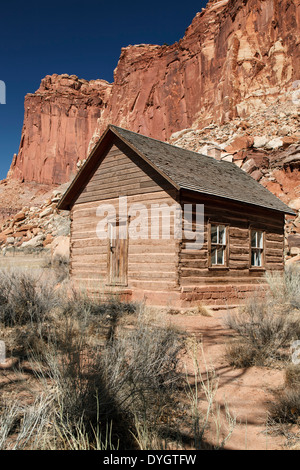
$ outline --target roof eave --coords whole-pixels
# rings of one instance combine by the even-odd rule
[[[251,203],[247,201],[244,201],[236,199],[218,195],[211,193],[201,191],[183,186],[179,189],[190,192],[195,192],[199,194],[203,194],[209,196],[222,199],[227,200],[238,203],[252,206],[261,208],[262,209],[269,210],[282,213],[288,215],[297,216],[297,213],[290,208],[285,204],[284,205],[286,206],[287,210],[273,208],[271,207],[259,204]]]
[[[81,179],[83,179],[84,175],[90,171],[92,171],[92,161],[95,155],[103,143],[109,136],[109,132],[112,132],[108,126],[106,130],[101,137],[95,145],[93,149],[90,153],[86,161],[80,170],[74,178],[67,190],[61,199],[57,206],[58,210],[70,210],[74,203],[74,200],[76,200],[76,195],[74,198],[75,188],[76,186]]]
[[[174,187],[175,189],[180,190],[180,186],[175,183],[170,177],[163,172],[155,165],[133,145],[117,132],[116,126],[109,125],[91,152],[82,168],[75,177],[67,190],[60,201],[57,206],[58,210],[71,210],[72,207],[76,199],[76,195],[78,194],[78,188],[75,192],[75,189],[81,180],[83,180],[86,174],[92,174],[94,166],[93,163],[96,153],[98,153],[103,145],[107,144],[113,136],[116,136],[123,142],[150,166]],[[107,143],[104,141],[108,139]]]

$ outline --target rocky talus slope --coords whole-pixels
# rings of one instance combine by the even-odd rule
[[[286,247],[285,251],[286,259],[295,262],[300,262],[300,105],[297,101],[294,90],[300,89],[300,82],[295,84],[285,100],[277,99],[275,103],[268,107],[262,112],[255,112],[245,119],[237,118],[221,126],[214,123],[201,129],[193,128],[188,128],[173,134],[170,139],[170,143],[191,150],[219,159],[224,159],[234,163],[273,193],[295,211],[296,217],[286,216]]]
[[[70,220],[68,211],[57,211],[57,204],[69,184],[65,184],[56,189],[46,193],[47,198],[38,204],[36,199],[33,201],[34,205],[29,205],[25,206],[13,216],[4,221],[0,227],[0,245],[4,256],[10,252],[14,254],[18,252],[25,253],[39,252],[46,250],[53,256],[60,255],[67,258],[68,254],[70,229]]]

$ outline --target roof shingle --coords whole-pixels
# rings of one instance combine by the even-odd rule
[[[296,214],[284,203],[272,193],[256,181],[249,175],[232,163],[224,161],[218,161],[211,157],[207,156],[171,145],[115,126],[109,125],[110,129],[114,132],[126,142],[142,156],[148,160],[163,174],[164,174],[180,188],[254,205],[294,215]]]
[[[181,148],[110,124],[80,171],[76,176],[58,205],[58,209],[67,209],[71,207],[83,189],[89,177],[90,170],[98,165],[101,158],[101,146],[103,141],[111,136],[116,135],[136,153],[145,160],[178,189],[185,189],[208,195],[257,206],[289,214],[296,215],[287,205],[233,163],[215,160],[214,158]]]

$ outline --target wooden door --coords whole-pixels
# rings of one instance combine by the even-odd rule
[[[128,260],[128,228],[127,221],[123,220],[117,220],[108,224],[109,235],[108,258],[108,284],[111,285],[127,286]]]

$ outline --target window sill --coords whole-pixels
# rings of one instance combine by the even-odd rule
[[[219,266],[215,265],[217,266],[212,266],[208,267],[209,270],[216,271],[214,270],[221,271],[219,270],[224,271],[228,271],[230,268],[227,266],[221,266],[221,265]]]
[[[266,271],[266,268],[264,267],[251,267],[250,266],[249,271]]]

